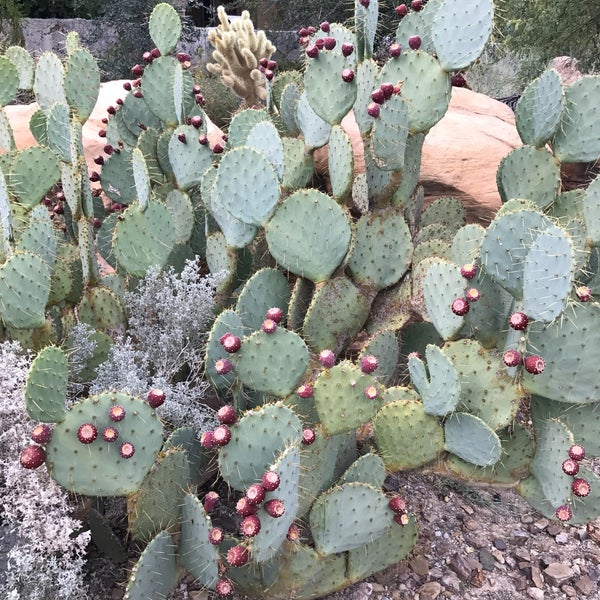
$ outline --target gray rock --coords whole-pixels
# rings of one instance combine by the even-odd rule
[[[574,574],[570,566],[566,564],[556,562],[548,565],[548,566],[544,571],[544,576],[549,584],[559,588],[564,584],[569,582],[573,578]]]

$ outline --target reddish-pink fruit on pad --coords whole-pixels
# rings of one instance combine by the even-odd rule
[[[362,358],[360,367],[362,372],[368,374],[373,373],[378,367],[378,360],[375,356],[371,355],[367,355]]]
[[[214,545],[218,545],[222,542],[224,538],[224,534],[222,528],[214,527],[209,530],[208,536],[208,540],[210,544]]]
[[[422,360],[422,354],[416,351],[412,351],[407,355],[407,359],[414,358],[418,358],[416,359]]]
[[[135,452],[135,448],[133,444],[129,442],[126,442],[122,443],[119,450],[120,454],[124,459],[128,459],[132,457],[133,456]]]
[[[97,428],[93,424],[89,423],[84,423],[79,427],[77,432],[77,436],[80,442],[84,444],[89,444],[95,441],[98,435]]]
[[[187,139],[185,133],[181,132],[177,135],[178,140],[182,143],[187,143]]]
[[[221,424],[229,425],[233,424],[237,421],[237,417],[236,412],[232,405],[226,405],[217,410],[217,418]]]
[[[371,117],[375,118],[379,117],[381,108],[380,109],[380,104],[379,104],[375,102],[370,102],[367,106],[367,112]]]
[[[536,355],[532,355],[524,358],[524,366],[526,371],[532,374],[537,375],[543,372],[545,366],[545,362],[540,356]]]
[[[394,522],[402,526],[406,526],[409,522],[410,519],[408,513],[404,512],[393,515],[395,516],[394,517]]]
[[[396,43],[394,43],[390,45],[389,50],[389,54],[392,58],[396,58],[400,56],[402,51],[400,44]]]
[[[218,494],[214,491],[210,491],[204,496],[203,503],[204,510],[208,513],[212,512],[216,506],[219,502],[220,498]]]
[[[307,28],[303,27],[298,31],[298,36],[301,37],[305,37],[309,35],[309,32]]]
[[[580,461],[584,459],[586,455],[585,449],[582,445],[578,444],[574,444],[569,448],[568,453],[570,458],[577,461]]]
[[[265,497],[265,490],[261,484],[256,483],[252,484],[246,489],[245,496],[251,504],[258,505],[264,501]]]
[[[49,442],[51,438],[52,432],[51,428],[46,424],[39,424],[31,431],[30,438],[35,442],[41,444],[45,444]]]
[[[467,84],[465,77],[461,73],[457,73],[451,77],[451,85],[454,87],[465,87]]]
[[[420,48],[421,44],[421,37],[417,35],[413,35],[415,36],[410,36],[408,40],[409,47],[413,50],[417,50]]]
[[[579,462],[570,458],[563,461],[562,465],[562,469],[564,473],[570,476],[576,476],[579,470]]]
[[[261,479],[261,483],[263,488],[267,491],[274,491],[279,487],[280,483],[280,477],[277,472],[273,471],[266,471],[263,475]]]
[[[568,505],[562,505],[557,508],[555,512],[557,519],[563,522],[568,522],[573,516],[572,508]]]
[[[35,469],[41,466],[44,462],[46,458],[46,452],[43,447],[35,445],[29,445],[22,449],[20,456],[20,463],[22,467],[29,469]]]
[[[354,49],[354,45],[353,44],[348,42],[344,42],[341,47],[341,50],[344,57],[348,57],[349,56],[353,53]]]
[[[391,510],[396,513],[402,513],[406,511],[406,501],[402,497],[398,495],[394,495],[389,499],[388,505]]]
[[[412,0],[411,5],[411,9],[417,12],[421,10],[423,5],[423,4],[422,0]]]
[[[323,39],[323,45],[326,50],[333,50],[335,47],[337,42],[336,42],[335,38],[331,37],[327,37]]]
[[[277,324],[274,320],[270,319],[265,319],[262,324],[261,327],[264,332],[268,334],[274,334],[277,329]]]
[[[283,310],[277,307],[273,307],[268,309],[266,313],[265,318],[273,321],[278,324],[282,321],[283,317]]]
[[[322,365],[327,368],[333,367],[335,363],[335,355],[332,350],[326,349],[320,352],[319,356],[319,360]]]
[[[212,150],[214,154],[221,154],[224,150],[224,146],[221,144],[220,143],[216,143],[213,147]]]
[[[200,128],[203,122],[203,121],[202,117],[198,115],[193,115],[190,120],[190,124],[196,129]]]
[[[233,595],[233,585],[230,580],[225,578],[220,578],[215,585],[215,591],[219,597],[227,597]]]
[[[310,398],[312,397],[314,392],[312,387],[307,385],[301,385],[297,390],[297,395],[301,398],[305,399]]]
[[[462,316],[466,315],[469,311],[469,305],[468,301],[464,298],[456,298],[452,303],[451,308],[452,312],[458,316]]]
[[[209,141],[207,136],[204,134],[203,134],[198,137],[198,142],[202,145],[207,145]]]
[[[154,48],[151,50],[151,54],[155,59],[160,57],[161,55],[161,53],[159,49],[158,48]]]
[[[102,437],[104,441],[109,442],[113,442],[117,440],[119,436],[119,434],[116,428],[112,427],[107,427],[103,430],[102,435]]]
[[[267,69],[272,71],[276,70],[277,66],[277,62],[273,60],[268,60],[267,63]]]
[[[401,4],[395,7],[395,12],[397,16],[401,18],[405,16],[408,12],[408,8],[407,8],[406,4]]]
[[[325,45],[324,38],[317,38],[314,43],[319,50],[323,50]]]
[[[472,263],[467,263],[461,267],[461,274],[464,278],[468,279],[472,279],[473,278],[477,275],[477,270],[478,272],[477,266]]]
[[[390,99],[394,92],[394,84],[387,82],[385,82],[380,85],[380,88],[384,95],[384,99]]]
[[[581,302],[586,302],[590,300],[592,295],[592,292],[590,287],[586,286],[579,286],[576,290],[576,294],[578,298]]]
[[[227,425],[220,425],[213,430],[212,435],[213,441],[215,445],[220,446],[224,446],[230,442],[231,438],[231,431]]]
[[[298,526],[295,524],[293,522],[290,526],[286,535],[286,537],[289,541],[294,542],[300,539],[300,530]]]
[[[509,319],[509,323],[510,327],[516,330],[524,330],[528,327],[529,320],[526,314],[522,312],[515,312],[510,315]]]
[[[479,291],[475,288],[470,288],[466,291],[465,296],[468,302],[475,302],[479,300],[481,296]]]
[[[155,388],[150,390],[147,396],[147,400],[149,405],[153,408],[157,408],[163,404],[166,398],[166,395],[163,389]]]
[[[385,101],[386,97],[383,90],[380,87],[372,92],[370,96],[373,102],[377,103],[378,104],[383,104]]]
[[[138,64],[137,64],[132,68],[132,72],[135,77],[139,77],[143,74],[144,70],[144,68],[142,65]]]
[[[221,375],[225,375],[232,371],[234,365],[227,359],[220,359],[215,362],[215,370],[217,374]]]
[[[259,65],[265,69],[268,68],[268,58],[264,57],[262,57],[259,61]]]
[[[229,333],[223,336],[220,340],[222,345],[226,352],[231,353],[235,353],[239,351],[241,347],[241,342],[240,338],[236,336]]]
[[[363,7],[368,8],[370,4],[370,0],[360,0],[360,3]]]
[[[243,517],[251,515],[256,514],[258,508],[256,504],[249,502],[248,498],[244,496],[237,501],[236,506],[236,511],[239,515]]]
[[[379,392],[376,386],[370,385],[372,386],[368,386],[365,390],[365,394],[366,398],[370,400],[374,400],[378,398],[379,394]]]
[[[330,30],[330,23],[327,21],[325,21],[320,24],[320,28],[323,32],[328,33]]]
[[[513,349],[511,349],[504,352],[503,357],[503,361],[506,366],[511,367],[515,367],[521,364],[522,358],[519,352]]]
[[[238,567],[242,566],[248,562],[249,558],[249,553],[246,547],[238,545],[231,547],[227,554],[227,561],[231,567]]]
[[[274,77],[274,73],[272,70],[268,69],[267,68],[264,72],[265,77],[268,81],[272,81],[272,80]]]
[[[317,58],[319,53],[319,49],[315,42],[314,43],[309,45],[306,49],[306,55],[310,58],[316,59]]]
[[[272,517],[277,518],[281,517],[285,512],[285,507],[283,501],[279,499],[273,499],[266,502],[263,507],[266,512]]]
[[[214,448],[216,444],[215,444],[212,431],[206,431],[201,434],[200,443],[203,448],[210,449]]]
[[[343,80],[344,81],[348,83],[352,82],[354,79],[354,72],[351,68],[347,68],[342,71],[342,75],[341,76]]]
[[[191,56],[188,53],[184,52],[178,52],[176,56],[177,60],[181,63],[189,62],[191,60]]]
[[[572,483],[572,490],[573,494],[579,497],[584,497],[590,494],[591,489],[590,484],[586,479],[580,478],[575,478]]]
[[[261,523],[259,518],[255,515],[249,515],[243,519],[240,525],[240,533],[246,537],[253,537],[257,535],[260,531],[261,527]]]
[[[302,443],[306,445],[311,445],[315,440],[316,439],[316,435],[313,429],[307,428],[303,430],[302,435]]]

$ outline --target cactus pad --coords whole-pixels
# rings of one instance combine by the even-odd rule
[[[446,449],[466,461],[479,466],[491,466],[499,461],[501,454],[501,443],[497,434],[481,419],[468,413],[456,412],[445,421],[444,428]]]

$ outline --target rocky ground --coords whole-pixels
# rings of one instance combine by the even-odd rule
[[[600,521],[587,525],[563,526],[542,517],[519,496],[509,489],[473,487],[448,479],[418,474],[402,474],[388,478],[389,487],[404,494],[420,525],[419,541],[410,556],[397,565],[363,582],[329,596],[326,600],[416,600],[452,599],[471,600],[516,600],[520,599],[551,600],[578,598],[589,600],[600,600]],[[122,600],[125,571],[115,574],[114,565],[98,560],[92,563],[96,571],[92,588],[98,591],[89,600]],[[212,600],[212,593],[195,588],[193,584],[183,583],[173,596],[173,600]],[[107,596],[107,578],[112,582]],[[241,595],[234,600],[244,600]]]

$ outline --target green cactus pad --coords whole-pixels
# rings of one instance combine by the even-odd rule
[[[280,484],[277,490],[266,493],[265,502],[274,499],[282,500],[286,509],[284,515],[278,518],[271,517],[265,510],[262,505],[257,514],[261,523],[261,530],[252,540],[250,552],[253,560],[259,563],[269,560],[277,555],[286,539],[290,525],[294,522],[299,505],[300,452],[299,445],[291,445],[278,456],[272,467],[280,476]]]
[[[66,414],[65,403],[69,372],[67,354],[56,346],[48,346],[38,353],[31,366],[26,380],[24,393],[25,407],[32,420],[44,422],[60,422]]]
[[[419,227],[421,230],[432,225],[442,225],[455,233],[466,224],[466,212],[462,203],[458,198],[452,197],[441,197],[436,200],[425,209],[422,214],[419,221]]]
[[[298,277],[293,287],[288,308],[287,322],[290,329],[299,330],[302,326],[314,292],[315,286],[311,280]]]
[[[177,12],[172,5],[166,3],[162,3],[155,6],[151,14],[148,26],[150,35],[155,45],[163,55],[168,54],[173,51],[180,38],[182,30],[181,21]]]
[[[412,241],[410,232],[401,212],[393,208],[389,208],[378,211],[374,211],[361,217],[358,221],[356,227],[354,245],[348,267],[353,280],[359,284],[378,291],[399,281],[410,265],[412,256]]]
[[[564,473],[561,467],[562,463],[568,456],[568,449],[574,442],[573,434],[561,421],[554,419],[536,421],[535,425],[536,439],[536,452],[531,467],[532,472],[539,483],[547,499],[555,508],[566,502],[570,495],[572,478]]]
[[[468,413],[456,412],[447,418],[444,424],[445,442],[445,449],[462,459],[477,466],[491,466],[498,462],[501,456],[501,443],[497,434],[480,418]]]
[[[146,542],[150,541],[160,530],[175,530],[181,519],[181,507],[185,492],[190,482],[190,470],[185,451],[173,448],[161,452],[156,463],[144,479],[136,492],[128,497],[128,517],[129,531],[133,538]]]
[[[560,166],[557,160],[546,150],[530,146],[523,146],[515,149],[502,159],[498,168],[497,175],[498,188],[503,202],[516,198],[524,198],[533,202],[541,209],[546,208],[555,200],[560,188]]]
[[[276,331],[270,334],[263,331],[258,331],[243,340],[241,349],[235,356],[233,360],[235,373],[245,385],[255,390],[281,397],[287,396],[298,386],[308,367],[309,356],[308,349],[301,337],[293,332],[278,327]]]
[[[451,252],[451,248],[449,243],[438,239],[430,239],[419,243],[415,246],[413,256],[413,265],[417,265],[422,260],[426,258],[440,258],[448,261],[452,261]]]
[[[367,107],[371,100],[370,95],[378,84],[379,69],[377,63],[371,59],[367,59],[359,63],[356,70],[357,92],[356,100],[353,109],[355,118],[361,135],[365,134],[370,130],[373,125],[373,118],[367,114]]]
[[[19,76],[18,88],[22,90],[31,90],[33,85],[35,69],[35,63],[30,53],[21,46],[11,46],[5,49],[5,55],[17,68]]]
[[[348,483],[335,487],[320,496],[311,509],[309,518],[316,549],[320,554],[330,554],[355,549],[365,545],[384,533],[392,519],[392,513],[388,507],[388,501],[381,491],[365,483]]]
[[[524,209],[497,216],[487,229],[481,245],[480,256],[482,266],[492,279],[517,298],[522,298],[523,280],[523,272],[526,256],[533,241],[541,232],[552,226],[552,222],[544,215],[536,211]]]
[[[337,353],[341,351],[361,330],[369,315],[370,301],[363,292],[348,279],[344,277],[335,277],[324,283],[316,289],[310,306],[306,314],[303,327],[303,335],[308,345],[315,351],[330,349]]]
[[[143,551],[131,573],[123,600],[147,600],[151,598],[166,598],[175,589],[179,575],[176,560],[177,548],[168,532],[164,531],[158,534]]]
[[[379,12],[378,0],[372,0],[364,4],[358,0],[355,0],[355,17],[356,37],[357,47],[356,51],[359,62],[367,58],[372,58],[373,52]]]
[[[212,153],[208,145],[203,145],[198,142],[198,130],[190,125],[181,125],[173,131],[169,143],[169,161],[176,179],[178,186],[184,190],[200,184],[202,179],[202,175],[212,166]],[[186,138],[186,142],[182,143],[177,137],[183,134]]]
[[[230,147],[234,148],[247,145],[247,139],[252,129],[258,124],[264,122],[271,122],[270,116],[267,110],[248,108],[240,111],[234,115],[229,126],[228,135],[228,143]]]
[[[431,31],[432,39],[438,59],[445,71],[453,71],[467,67],[479,57],[485,46],[492,30],[494,8],[492,0],[480,0],[475,3],[460,5],[450,0],[444,0],[440,5],[434,16]]]
[[[270,252],[282,267],[296,274],[316,282],[328,279],[339,265],[348,251],[351,235],[349,219],[345,211],[335,203],[333,199],[319,191],[314,190],[300,190],[294,193],[285,200],[266,227],[266,236]]]
[[[406,203],[414,193],[419,180],[422,154],[422,149],[425,137],[423,133],[410,134],[407,139],[404,160],[404,166],[402,174],[402,179],[394,194],[392,200],[392,204],[397,205],[402,205]]]
[[[184,496],[181,509],[182,513],[181,526],[181,537],[179,545],[179,561],[184,568],[204,586],[210,589],[214,588],[219,576],[218,568],[219,564],[219,556],[218,547],[208,541],[209,532],[212,527],[212,521],[205,511],[200,500],[193,493],[188,493]]]
[[[131,93],[126,94],[122,105],[114,116],[110,119],[109,123],[116,122],[119,126],[121,133],[126,130],[125,134],[130,140],[141,137],[144,131],[156,130],[155,133],[162,130],[162,125],[159,117],[152,113],[146,101],[145,97],[137,98]]]
[[[240,491],[244,492],[248,486],[260,480],[263,474],[278,458],[283,450],[293,444],[299,444],[301,439],[302,424],[294,412],[280,403],[268,404],[248,412],[231,427],[231,441],[219,450],[218,461],[221,475],[230,486]]]
[[[228,332],[241,338],[246,333],[246,329],[239,314],[231,310],[226,309],[220,313],[214,323],[208,339],[206,351],[206,375],[212,384],[218,389],[225,389],[231,386],[235,378],[235,373],[232,372],[226,375],[221,375],[216,372],[215,368],[215,364],[218,360],[229,358],[228,354],[223,348],[219,340],[224,334]]]
[[[302,92],[298,101],[296,112],[296,118],[298,126],[303,136],[305,145],[310,149],[318,148],[325,145],[328,141],[331,130],[331,125],[316,114],[308,101],[306,92]]]
[[[307,61],[304,77],[304,85],[306,92],[306,97],[311,107],[320,118],[331,124],[339,124],[343,118],[354,104],[357,93],[357,86],[355,78],[349,82],[342,80],[342,71],[354,61],[350,61],[340,53],[328,51],[321,51],[316,59],[312,59]]]
[[[162,445],[162,426],[153,409],[143,400],[126,394],[106,392],[85,399],[73,406],[55,428],[50,442],[47,447],[47,466],[51,475],[59,484],[73,492],[93,496],[126,495],[137,490],[154,461]],[[77,437],[78,428],[85,423],[93,423],[98,431],[98,438],[90,444],[82,444]],[[122,406],[126,412],[126,418],[117,424],[110,420],[109,411],[112,405]],[[114,426],[120,433],[116,442],[105,442],[102,438],[102,431],[109,426]],[[129,460],[120,457],[119,448],[122,442],[131,442],[135,448],[135,453]]]
[[[106,287],[98,286],[89,289],[85,291],[79,307],[79,321],[90,324],[95,330],[103,330],[116,329],[125,325],[125,313],[118,295],[112,290]]]
[[[165,200],[165,204],[170,213],[175,226],[176,236],[176,243],[180,244],[188,242],[193,234],[194,222],[194,208],[188,195],[179,190],[172,190],[167,196]]]
[[[0,267],[0,318],[6,325],[18,328],[33,328],[42,327],[45,322],[45,309],[50,291],[51,273],[44,259],[38,255],[26,252],[12,254]]]
[[[392,95],[381,108],[379,118],[375,120],[372,131],[372,143],[370,147],[374,159],[379,168],[386,170],[402,170],[405,162],[405,151],[409,128],[409,106],[400,95]]]
[[[397,564],[409,554],[417,542],[418,526],[414,516],[410,515],[408,524],[401,526],[393,522],[381,535],[371,542],[348,552],[347,577],[352,581],[359,581],[365,577]]]
[[[483,349],[477,341],[466,339],[447,343],[444,347],[443,352],[452,362],[457,370],[461,385],[461,395],[458,410],[466,411],[482,419],[491,428],[496,431],[509,425],[514,419],[523,394],[516,382],[506,375],[504,365],[499,355]]]
[[[152,181],[159,184],[164,182],[165,177],[158,161],[157,148],[159,135],[158,132],[152,129],[147,129],[140,134],[138,138],[137,147],[142,153],[146,162],[149,174]]]
[[[100,86],[100,72],[97,64],[91,53],[83,48],[79,48],[70,54],[65,65],[64,78],[63,82],[65,95],[70,107],[75,111],[80,122],[84,123],[90,116],[96,103]]]
[[[388,328],[392,330],[398,330],[403,328],[411,318],[413,313],[412,307],[411,288],[412,284],[409,275],[399,283],[389,288],[378,293],[371,305],[368,319],[365,324],[365,328],[368,333],[372,334],[382,329]]]
[[[596,177],[590,184],[585,191],[582,202],[583,203],[582,210],[587,232],[588,239],[595,245],[600,245],[600,179]]]
[[[573,286],[574,262],[574,249],[567,232],[560,227],[554,226],[545,230],[534,240],[526,257],[523,273],[523,310],[530,318],[542,321],[549,322],[557,317],[565,310],[569,296]]]
[[[360,362],[364,356],[371,355],[375,356],[378,360],[378,366],[373,375],[381,384],[387,384],[394,375],[397,365],[400,352],[400,348],[396,334],[391,330],[384,330],[373,335],[364,348],[361,353],[358,360]]]
[[[385,465],[389,471],[398,471],[420,467],[436,459],[444,449],[444,429],[439,425],[437,417],[426,414],[422,403],[412,400],[397,400],[385,405],[377,414],[373,423],[373,430],[377,447]]]
[[[600,395],[600,382],[594,377],[589,377],[589,373],[595,373],[600,360],[600,332],[595,324],[600,316],[600,306],[594,303],[572,307],[566,314],[566,318],[550,324],[540,323],[532,323],[528,328],[528,345],[530,354],[540,354],[545,362],[545,369],[541,374],[533,375],[523,372],[522,385],[526,391],[558,401],[576,404],[584,404],[597,402]]]
[[[118,536],[114,532],[109,521],[105,515],[93,508],[87,509],[87,519],[90,529],[92,541],[97,548],[111,560],[118,563],[124,563],[127,559],[127,552]]]
[[[351,142],[349,137],[338,124],[332,127],[329,143],[328,163],[331,187],[333,196],[338,200],[346,199],[352,188],[354,165],[354,156]]]
[[[306,186],[312,178],[314,173],[314,160],[310,153],[305,152],[305,146],[303,141],[299,139],[282,137],[282,143],[284,154],[284,173],[281,187],[287,190],[295,190]]]
[[[407,356],[412,352],[416,352],[421,355],[425,355],[426,348],[428,344],[434,344],[439,346],[443,345],[443,340],[431,322],[419,322],[412,323],[402,330],[402,353]]]
[[[63,85],[64,68],[58,56],[50,52],[44,52],[37,61],[33,90],[37,100],[42,110],[46,111],[56,102],[67,102]]]
[[[382,488],[386,475],[386,469],[382,459],[377,455],[370,452],[359,457],[345,472],[339,480],[338,485],[346,483],[356,482],[365,483],[377,488]]]
[[[585,76],[569,85],[565,90],[565,104],[561,116],[561,121],[552,142],[554,153],[560,162],[588,162],[593,161],[600,157],[600,115],[595,111],[588,111],[589,103],[600,94],[600,76]]]
[[[0,150],[5,153],[15,150],[16,148],[13,132],[8,117],[4,108],[0,106]]]
[[[474,264],[478,258],[481,242],[485,234],[485,230],[481,225],[475,224],[467,224],[459,229],[454,236],[452,243],[452,261],[459,265],[470,264]]]
[[[373,376],[362,373],[360,369],[349,361],[343,361],[330,369],[322,371],[314,386],[314,402],[322,425],[326,434],[335,434],[353,430],[372,419],[381,405],[381,397],[383,390]],[[378,394],[377,398],[371,399],[366,396],[367,388],[374,388]]]
[[[184,451],[189,465],[190,479],[193,484],[203,484],[212,474],[213,470],[209,463],[210,453],[202,447],[195,431],[193,427],[181,427],[172,432],[164,443],[163,449],[164,451],[170,448],[177,448]]]
[[[395,33],[395,41],[400,44],[403,51],[410,51],[408,41],[411,36],[418,35],[421,39],[421,43],[420,50],[433,54],[435,51],[433,44],[431,33],[433,18],[442,0],[429,0],[420,11],[411,11],[401,19]]]
[[[446,261],[434,259],[427,269],[424,281],[424,295],[427,311],[431,320],[442,337],[450,339],[457,335],[462,328],[464,321],[463,317],[457,315],[452,312],[451,307],[454,300],[464,295],[465,281],[456,265]],[[420,264],[426,264],[427,260]]]
[[[11,167],[10,182],[11,190],[19,202],[25,206],[32,207],[38,204],[45,195],[60,179],[60,171],[58,158],[50,148],[32,147],[19,152]]]
[[[218,196],[220,206],[235,218],[250,225],[265,225],[272,215],[279,199],[279,183],[277,173],[265,155],[261,152],[247,146],[243,146],[234,149],[225,154],[220,163],[212,194]]]
[[[53,269],[56,258],[58,242],[55,230],[52,224],[51,218],[45,206],[38,205],[29,213],[29,222],[26,228],[21,235],[15,251],[29,252],[41,256],[45,261],[49,269]]]
[[[267,310],[274,307],[280,308],[286,315],[291,294],[289,284],[283,273],[275,269],[267,268],[258,271],[247,281],[239,296],[236,306],[236,311],[241,317],[243,324],[250,330],[260,329],[261,325],[265,318]]]
[[[544,147],[557,130],[560,120],[565,98],[561,79],[557,71],[549,68],[539,77],[530,83],[523,92],[517,104],[515,115],[517,130],[524,144],[528,144],[540,148]]]
[[[165,205],[151,200],[148,204],[147,210],[142,212],[139,206],[135,205],[130,206],[122,215],[115,228],[113,240],[113,251],[118,262],[130,274],[137,277],[143,277],[149,267],[156,265],[160,267],[165,266],[176,241],[176,229],[171,216]]]
[[[409,125],[409,133],[426,132],[441,119],[447,110],[450,99],[451,88],[449,75],[443,70],[436,59],[422,51],[415,51],[402,54],[396,59],[388,61],[381,71],[381,81],[402,84],[401,95],[408,105]]]
[[[7,56],[0,56],[0,106],[4,106],[10,103],[16,95],[19,88],[20,78],[19,71],[14,63]]]
[[[124,147],[119,154],[115,153],[106,159],[102,168],[101,181],[103,192],[113,201],[121,204],[128,205],[135,201],[136,197],[136,190],[132,162],[132,149]]]
[[[148,170],[144,156],[141,150],[137,147],[132,150],[132,170],[134,179],[136,194],[141,211],[146,210],[151,191],[151,184]]]
[[[301,90],[296,82],[288,82],[284,88],[281,97],[281,101],[279,107],[281,117],[289,135],[291,135],[298,132],[297,111],[298,104],[301,94]]]
[[[270,121],[264,121],[255,125],[250,131],[247,137],[246,144],[251,147],[261,152],[271,164],[275,171],[279,180],[283,179],[284,165],[284,152],[282,142],[276,127]]]
[[[461,382],[457,371],[450,358],[437,346],[429,344],[426,348],[426,359],[430,377],[426,375],[424,363],[416,356],[409,357],[408,366],[412,383],[419,393],[422,399],[425,412],[432,415],[443,416],[455,411],[461,397]]]

